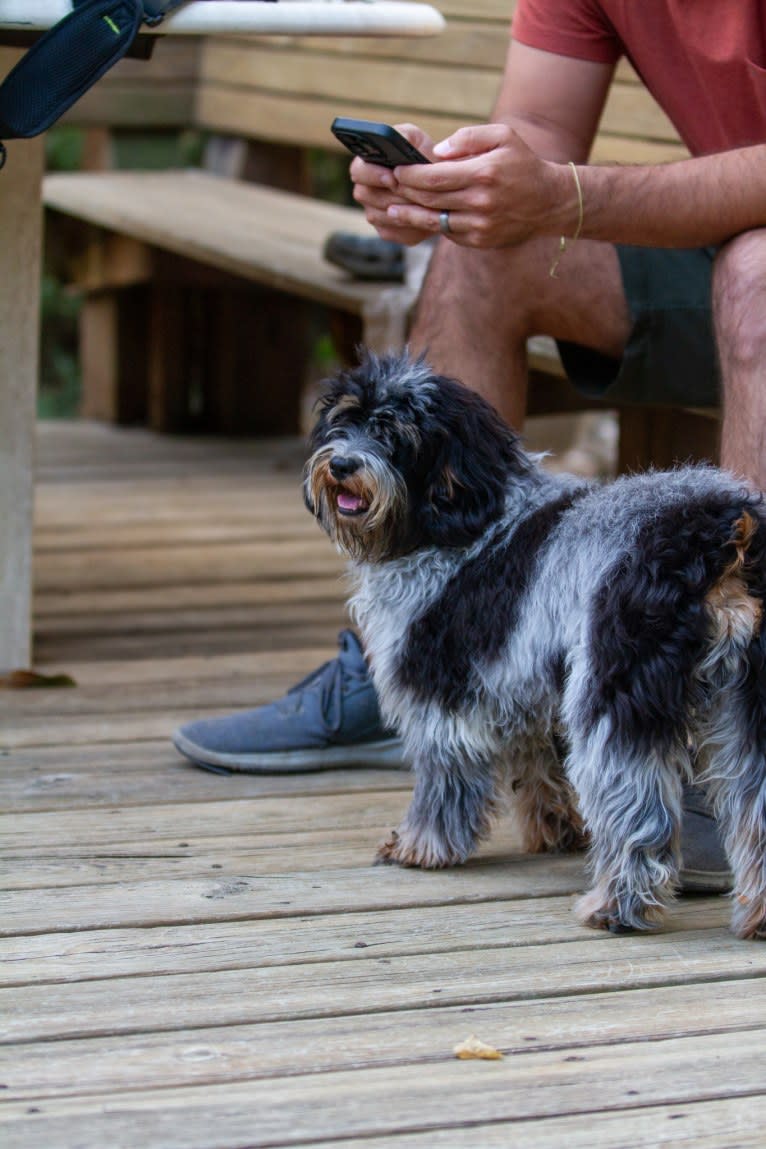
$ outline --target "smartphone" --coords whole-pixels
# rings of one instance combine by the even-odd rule
[[[341,117],[337,117],[330,126],[335,137],[354,154],[369,162],[392,168],[402,164],[427,163],[431,162],[394,128],[384,123]]]

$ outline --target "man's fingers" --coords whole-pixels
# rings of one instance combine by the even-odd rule
[[[410,188],[416,194],[419,202],[424,202],[422,194],[432,193],[439,194],[466,190],[475,184],[476,168],[474,161],[469,159],[461,161],[436,163],[428,165],[418,164],[398,166],[393,172],[397,185],[405,196]]]
[[[410,123],[401,123],[394,125],[396,130],[424,155],[428,158],[432,158],[433,148],[434,147],[432,139],[421,129],[415,125]]]
[[[380,189],[358,184],[353,187],[353,198],[365,207],[377,208],[384,211],[390,204],[408,202],[401,196],[394,195],[389,189]]]
[[[442,221],[443,212],[438,212],[415,205],[404,205],[398,204],[390,206],[387,212],[389,224],[393,222],[396,226],[432,234],[457,234],[455,225],[459,226],[458,216],[447,212],[449,231]]]
[[[510,130],[505,124],[497,124],[479,125],[461,128],[444,140],[436,144],[433,149],[434,156],[440,160],[447,160],[482,154],[492,150],[508,140]]]
[[[367,162],[356,156],[350,165],[349,172],[351,178],[354,183],[369,187],[390,188],[394,186],[395,180],[391,170],[381,165]]]

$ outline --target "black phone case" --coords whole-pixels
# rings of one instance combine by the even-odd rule
[[[354,154],[369,162],[392,168],[401,164],[426,163],[431,162],[391,126],[382,123],[339,117],[333,121],[331,129],[336,138]]]

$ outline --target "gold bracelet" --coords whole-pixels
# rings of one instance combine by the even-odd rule
[[[575,242],[580,236],[582,230],[584,217],[584,205],[582,189],[579,176],[576,165],[572,161],[568,161],[568,165],[572,171],[577,191],[579,216],[575,233],[571,242]],[[559,240],[559,247],[558,252],[550,268],[549,274],[551,278],[557,278],[557,269],[560,261],[566,250],[568,239],[562,235]]]

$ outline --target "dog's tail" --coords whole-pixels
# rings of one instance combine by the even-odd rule
[[[737,508],[715,577],[704,596],[703,607],[707,633],[705,650],[697,669],[697,682],[709,699],[718,699],[718,709],[736,710],[745,726],[741,735],[755,752],[766,757],[766,518],[759,500],[754,496]]]
[[[764,655],[766,592],[766,522],[754,505],[743,507],[733,523],[730,536],[722,552],[722,564],[704,598],[704,608],[709,627],[710,643],[700,668],[700,675],[714,685],[744,674],[749,681],[764,678],[755,672]]]

